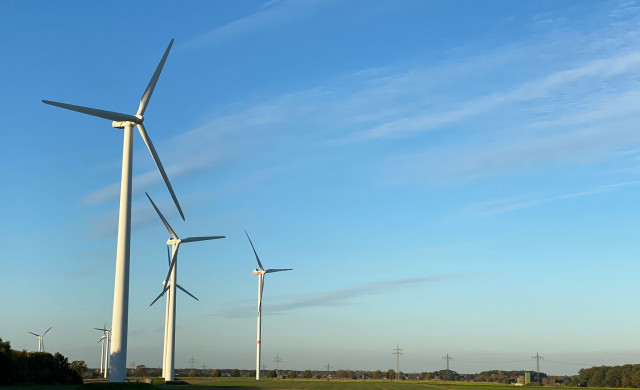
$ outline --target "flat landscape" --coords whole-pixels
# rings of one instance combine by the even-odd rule
[[[358,380],[288,379],[284,380],[268,379],[255,380],[251,378],[179,378],[184,384],[159,385],[155,386],[143,383],[129,383],[125,384],[98,382],[75,386],[29,386],[29,390],[71,390],[75,389],[86,390],[151,390],[155,389],[168,390],[172,389],[181,390],[228,389],[300,389],[323,390],[393,390],[397,389],[448,390],[503,390],[516,388],[516,386],[486,383],[449,382],[403,381],[399,382],[384,380]],[[25,386],[8,386],[2,388],[8,390],[24,390]],[[607,389],[599,387],[596,389]],[[597,388],[583,388],[587,389],[595,389]]]

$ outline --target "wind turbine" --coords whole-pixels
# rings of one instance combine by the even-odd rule
[[[254,269],[253,274],[259,276],[258,283],[258,301],[257,324],[257,350],[256,373],[256,380],[260,380],[260,370],[261,348],[261,318],[262,296],[264,281],[265,274],[270,273],[292,270],[293,269],[270,269],[264,270],[256,251],[248,234],[245,229],[246,236],[249,240],[256,258],[258,265],[260,269]]]
[[[106,329],[106,325],[104,328],[93,328],[97,330],[103,331],[103,335],[98,343],[102,342],[101,369],[101,373],[103,373],[105,379],[109,378],[109,349],[111,342],[111,337],[112,329]]]
[[[124,382],[126,374],[126,364],[128,321],[129,282],[131,215],[132,150],[133,138],[133,127],[136,126],[143,138],[181,216],[184,221],[184,215],[161,162],[143,124],[146,109],[173,43],[173,38],[167,48],[148,85],[142,96],[137,113],[132,115],[51,101],[43,100],[44,103],[113,121],[111,127],[124,129],[123,155],[120,200],[116,266],[112,323],[113,335],[113,341],[110,352],[113,370],[110,376],[110,382]]]
[[[177,284],[177,264],[178,252],[180,244],[184,243],[226,238],[223,236],[210,236],[179,238],[150,197],[147,193],[145,193],[160,218],[171,236],[167,241],[167,245],[172,247],[169,265],[169,270],[167,276],[164,281],[164,286],[163,290],[150,305],[151,306],[167,292],[167,303],[165,321],[165,334],[164,345],[163,368],[163,376],[166,381],[174,381],[175,351],[175,324],[176,302],[176,288],[178,288],[197,300],[195,296]]]
[[[41,335],[31,332],[27,332],[38,337],[38,351],[36,352],[45,352],[44,350],[43,337],[49,332],[52,327],[50,327]]]
[[[102,343],[101,347],[100,366],[100,372],[102,375],[105,371],[103,367],[104,367],[105,344],[105,339],[108,337],[104,335],[103,335],[99,341],[96,343]]]

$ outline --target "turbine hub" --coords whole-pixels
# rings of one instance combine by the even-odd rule
[[[167,240],[167,245],[179,245],[181,243],[181,239],[176,239],[172,237]]]
[[[145,120],[144,119],[143,115],[139,114],[136,114],[135,117],[139,119],[139,122],[137,123],[141,123]]]

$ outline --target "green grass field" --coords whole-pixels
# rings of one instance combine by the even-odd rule
[[[187,384],[163,384],[155,386],[143,383],[137,383],[115,384],[103,382],[92,383],[79,386],[12,386],[2,387],[2,390],[209,390],[228,389],[232,390],[255,389],[298,389],[321,390],[451,390],[514,390],[518,388],[514,386],[485,383],[447,382],[407,381],[399,382],[384,380],[345,380],[333,379],[329,380],[315,379],[290,379],[280,380],[265,378],[258,381],[252,378],[241,377],[241,378],[178,378]],[[542,389],[552,389],[555,387],[546,387]],[[560,386],[556,389],[566,389]],[[596,388],[600,390],[605,388]]]

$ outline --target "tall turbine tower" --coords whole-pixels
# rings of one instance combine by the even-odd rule
[[[49,332],[52,327],[50,327],[41,335],[31,332],[27,332],[38,337],[38,351],[36,352],[45,352],[44,348],[43,339],[45,335]]]
[[[166,381],[174,381],[175,350],[175,324],[176,302],[176,288],[178,288],[197,300],[197,298],[179,285],[177,283],[177,266],[178,250],[181,243],[218,239],[225,238],[225,236],[215,236],[191,237],[180,239],[159,210],[148,194],[146,194],[149,200],[165,226],[171,236],[167,241],[167,246],[172,246],[172,253],[167,276],[165,279],[163,291],[159,295],[150,305],[152,305],[166,293],[168,292],[165,322],[165,332],[163,362],[163,376]]]
[[[167,48],[148,85],[142,96],[137,113],[132,115],[92,108],[45,100],[44,103],[113,121],[111,127],[124,129],[123,155],[118,233],[113,312],[112,318],[113,340],[110,351],[112,366],[112,371],[109,379],[113,382],[124,382],[126,374],[126,364],[128,321],[129,282],[131,215],[132,148],[133,140],[133,127],[136,126],[145,142],[183,220],[184,216],[176,196],[173,190],[160,160],[143,124],[146,109],[173,43],[173,38]]]
[[[262,296],[264,281],[265,274],[270,273],[292,270],[293,269],[270,269],[264,270],[256,251],[249,236],[245,230],[246,235],[249,240],[256,258],[258,265],[260,269],[254,269],[253,274],[259,276],[258,283],[258,301],[257,324],[257,348],[256,371],[256,380],[260,380],[260,370],[261,348],[261,318]]]

